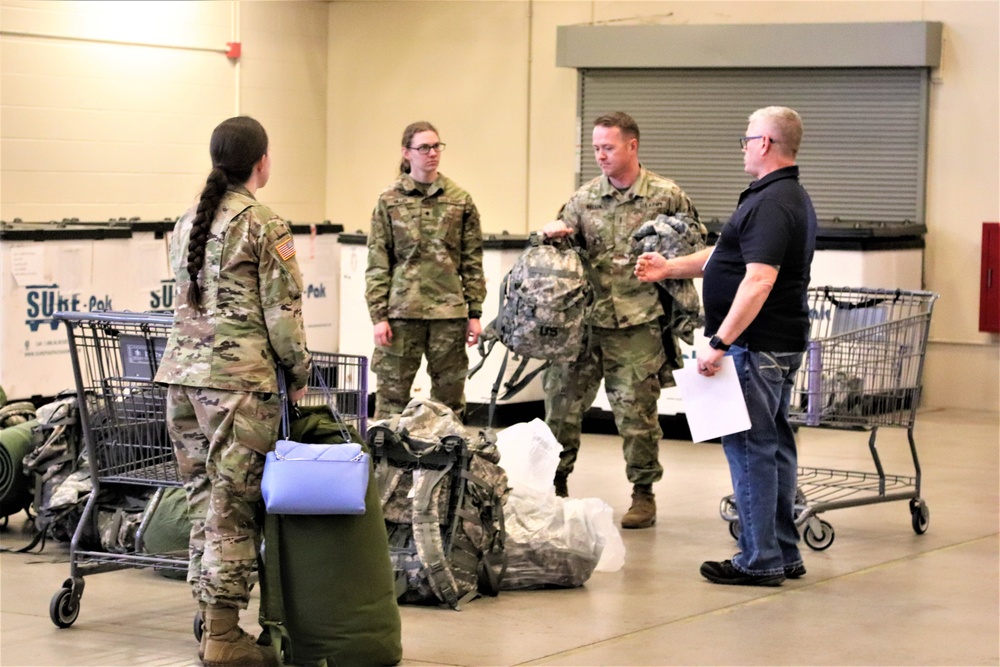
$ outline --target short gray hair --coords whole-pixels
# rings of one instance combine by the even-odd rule
[[[800,115],[792,109],[780,106],[771,106],[756,110],[749,117],[749,122],[762,121],[767,123],[775,135],[772,139],[793,157],[797,154],[802,139],[803,127]]]

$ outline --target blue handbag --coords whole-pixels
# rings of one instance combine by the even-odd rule
[[[309,444],[286,440],[279,440],[274,451],[267,454],[262,481],[262,493],[268,514],[364,514],[370,466],[369,457],[357,443],[331,444]]]
[[[345,442],[341,444],[313,444],[284,439],[277,441],[275,449],[266,455],[261,488],[266,510],[270,514],[328,515],[339,514],[365,514],[365,498],[370,474],[370,456],[362,450],[361,444],[351,442],[346,429],[341,429]],[[282,396],[282,433],[287,439],[289,432],[289,405],[283,376],[279,374],[279,385]],[[328,406],[337,420],[341,421],[325,383],[320,376],[320,386],[327,392]]]

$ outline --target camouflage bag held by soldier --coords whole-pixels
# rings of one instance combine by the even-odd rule
[[[492,427],[493,413],[510,352],[520,357],[521,362],[505,385],[507,390],[501,399],[509,398],[522,389],[553,361],[574,361],[586,349],[589,337],[588,317],[594,300],[594,291],[586,262],[577,250],[565,244],[543,244],[539,233],[532,233],[527,247],[501,283],[498,317],[485,328],[480,338],[479,349],[482,359],[468,374],[469,378],[477,372],[498,340],[507,350],[491,398],[488,425]],[[543,364],[524,375],[529,359],[544,360]]]
[[[704,325],[704,318],[698,293],[692,279],[665,279],[656,283],[658,297],[664,314],[660,316],[661,338],[667,358],[667,365],[661,372],[660,380],[663,387],[675,386],[671,371],[683,367],[682,353],[676,341],[681,340],[690,345],[694,345],[694,331]],[[635,256],[647,252],[656,252],[669,259],[694,253],[706,248],[707,229],[695,216],[680,212],[670,216],[660,214],[655,220],[647,221],[633,235]]]
[[[506,568],[503,504],[509,491],[492,430],[483,431],[475,442],[467,441],[462,423],[450,409],[437,401],[412,399],[401,415],[370,425],[368,436],[389,542],[390,556],[395,573],[398,603],[446,604],[455,609],[481,594],[496,596]]]

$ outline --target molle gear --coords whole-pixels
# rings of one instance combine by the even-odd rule
[[[208,604],[204,614],[204,650],[202,661],[206,667],[225,667],[229,666],[252,667],[278,667],[278,662],[273,650],[269,647],[257,645],[255,638],[239,628],[239,609],[230,605]]]
[[[622,527],[628,529],[638,529],[651,527],[656,522],[656,510],[655,499],[651,485],[635,484],[632,496],[632,505],[622,519]]]
[[[390,557],[395,571],[398,603],[445,603],[455,610],[480,594],[498,595],[506,565],[503,505],[509,491],[506,474],[499,465],[500,457],[492,430],[483,430],[475,441],[466,441],[463,424],[447,406],[432,400],[412,399],[403,412],[389,420],[370,424],[368,437],[388,535]]]

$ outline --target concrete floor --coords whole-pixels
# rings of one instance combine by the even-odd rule
[[[998,498],[1000,427],[997,413],[925,411],[918,415],[915,437],[923,468],[923,495],[930,509],[929,530],[915,535],[906,501],[830,511],[822,516],[836,529],[835,541],[825,552],[803,548],[808,574],[777,589],[711,585],[697,574],[701,561],[730,558],[735,545],[718,513],[719,500],[730,491],[727,469],[719,445],[663,440],[660,453],[667,475],[657,486],[658,524],[650,530],[623,532],[627,562],[619,573],[597,573],[580,589],[501,593],[497,598],[475,600],[459,612],[434,608],[402,607],[404,665],[997,665],[1000,661]],[[57,629],[49,618],[48,603],[69,573],[68,550],[51,543],[41,555],[0,554],[0,665],[113,666],[198,664],[191,625],[194,609],[186,585],[145,570],[124,570],[88,577],[79,618],[70,629]],[[588,434],[570,489],[572,496],[600,496],[613,506],[617,521],[629,504],[618,437]],[[800,433],[800,463],[805,466],[868,471],[872,466],[865,433],[804,428]],[[888,473],[913,474],[904,430],[882,429],[877,440]],[[21,518],[12,517],[10,529],[0,536],[4,548],[26,543]],[[256,607],[244,613],[245,627],[255,628]]]

